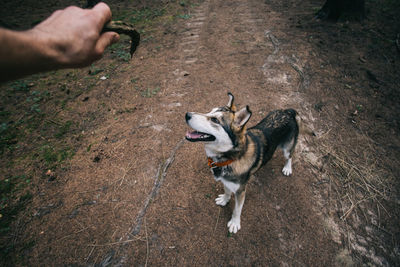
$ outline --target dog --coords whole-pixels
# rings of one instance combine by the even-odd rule
[[[292,157],[298,138],[301,119],[294,109],[276,110],[271,112],[255,126],[247,129],[246,126],[252,114],[248,105],[237,112],[234,102],[234,96],[228,92],[229,100],[226,106],[215,108],[206,114],[189,112],[185,115],[186,122],[194,131],[186,132],[186,140],[193,142],[203,142],[208,160],[208,166],[210,167],[216,181],[221,181],[224,186],[224,194],[219,195],[215,200],[217,205],[224,206],[230,201],[233,192],[235,199],[235,204],[231,219],[227,225],[230,233],[236,233],[241,228],[240,217],[245,198],[246,185],[250,177],[262,166],[271,159],[277,147],[282,149],[286,162],[282,170],[285,176],[292,175]]]

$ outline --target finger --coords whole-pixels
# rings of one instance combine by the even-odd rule
[[[101,30],[105,24],[111,20],[112,14],[110,9],[108,5],[102,2],[101,2],[92,8],[92,11],[95,16],[98,20],[99,30]]]
[[[118,42],[120,38],[119,34],[118,34],[114,32],[106,32],[101,35],[96,44],[95,50],[99,57],[100,56],[101,56],[106,48],[112,44]]]

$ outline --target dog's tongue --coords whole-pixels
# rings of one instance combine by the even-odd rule
[[[199,132],[195,131],[191,132],[192,131],[187,131],[186,136],[188,138],[193,139],[197,139],[201,138],[203,134]]]
[[[195,131],[187,131],[186,135],[186,139],[189,141],[193,142],[202,141],[214,141],[215,139],[216,138],[212,135],[206,133]]]

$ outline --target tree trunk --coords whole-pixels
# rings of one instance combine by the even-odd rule
[[[342,14],[344,12],[352,14],[358,16],[362,20],[365,15],[365,0],[327,0],[323,6],[317,13],[316,17],[320,19],[326,20],[330,20],[336,22]]]

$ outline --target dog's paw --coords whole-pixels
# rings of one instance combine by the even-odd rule
[[[235,233],[234,234],[238,232],[241,228],[240,221],[240,219],[234,219],[232,218],[228,223],[227,225],[229,229],[230,234],[231,233]]]
[[[229,196],[228,198],[228,196],[224,194],[220,194],[215,200],[215,201],[217,205],[224,206],[229,202],[230,198]]]
[[[290,176],[292,174],[292,170],[291,166],[284,166],[283,170],[282,168],[282,173],[286,176]]]

